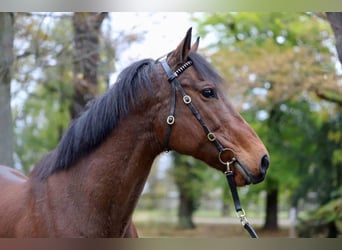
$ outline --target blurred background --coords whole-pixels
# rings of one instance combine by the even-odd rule
[[[169,13],[125,12],[121,13],[0,13],[0,164],[11,166],[27,174],[41,157],[55,147],[70,122],[84,108],[87,103],[108,89],[114,83],[119,72],[135,60],[146,58],[157,59],[176,47],[189,27],[193,27],[193,38],[201,37],[200,52],[211,62],[226,81],[223,87],[227,96],[247,121],[257,132],[269,150],[271,157],[271,166],[265,181],[258,185],[239,188],[241,201],[250,222],[261,237],[341,237],[342,223],[342,47],[342,13]],[[248,237],[236,216],[229,189],[224,176],[204,164],[190,157],[171,152],[159,156],[155,161],[133,217],[141,237]]]

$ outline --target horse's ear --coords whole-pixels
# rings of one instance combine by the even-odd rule
[[[177,63],[183,63],[187,61],[188,56],[191,49],[191,44],[192,28],[189,28],[184,39],[182,41],[177,47],[173,54],[176,58]]]
[[[192,51],[196,52],[198,49],[199,45],[200,37],[197,37],[196,42],[192,45],[191,50]]]

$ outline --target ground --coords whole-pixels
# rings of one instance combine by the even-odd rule
[[[172,223],[167,223],[163,222],[159,223],[155,222],[151,223],[141,222],[136,223],[137,229],[138,227],[139,236],[143,238],[156,237],[183,237],[188,238],[192,237],[203,238],[249,238],[249,236],[241,225],[231,224],[224,225],[218,224],[199,223],[195,229],[189,230],[179,229]],[[260,238],[279,237],[289,237],[289,232],[288,228],[282,228],[277,231],[262,231],[259,227],[255,227],[256,232]]]
[[[173,215],[166,216],[165,214],[161,216],[157,214],[143,213],[138,213],[132,218],[138,230],[139,236],[144,238],[157,237],[183,237],[188,238],[192,237],[203,238],[248,238],[250,237],[240,223],[238,218],[212,217],[195,217],[194,221],[196,225],[196,229],[190,229],[186,230],[177,228],[177,222],[176,224],[177,217]],[[257,233],[259,237],[265,238],[276,237],[289,237],[289,227],[288,223],[282,221],[279,230],[275,231],[266,231],[262,230],[262,219],[249,219],[249,221]]]
[[[189,230],[179,229],[174,224],[166,223],[152,223],[140,222],[136,224],[140,237],[144,238],[157,237],[174,237],[197,238],[248,238],[249,236],[242,227],[243,226],[232,224],[234,225],[218,225],[203,223],[197,224],[197,228]],[[289,237],[289,230],[286,228],[282,228],[277,231],[264,231],[257,227],[255,227],[256,232],[260,238],[279,237]]]

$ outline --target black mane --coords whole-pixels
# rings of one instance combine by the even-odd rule
[[[156,70],[156,65],[154,60],[150,59],[145,59],[134,63],[125,69],[120,73],[116,82],[110,89],[92,103],[89,108],[82,113],[78,118],[74,119],[67,130],[56,148],[44,157],[37,165],[32,172],[32,175],[43,179],[58,171],[68,169],[74,162],[90,152],[98,146],[112,131],[117,125],[123,117],[127,115],[130,109],[139,105],[139,93],[145,90],[153,90],[150,76],[155,74]]]
[[[112,131],[115,128],[122,118],[126,116],[132,108],[138,107],[140,102],[139,93],[145,90],[153,91],[151,75],[156,76],[156,62],[151,59],[145,59],[134,63],[121,72],[116,83],[105,93],[94,101],[87,110],[72,122],[59,143],[56,148],[45,156],[36,166],[32,172],[31,175],[40,179],[44,179],[56,172],[70,168],[74,162],[88,154],[103,142],[103,141]],[[190,52],[189,58],[193,61],[193,65],[201,77],[206,80],[216,83],[222,82],[222,78],[215,72],[207,61],[198,54],[194,52]]]

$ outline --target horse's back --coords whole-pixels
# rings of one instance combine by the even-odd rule
[[[26,208],[25,200],[27,192],[27,177],[16,170],[12,168],[0,165],[0,229],[0,237],[16,237],[16,226],[21,219]]]

